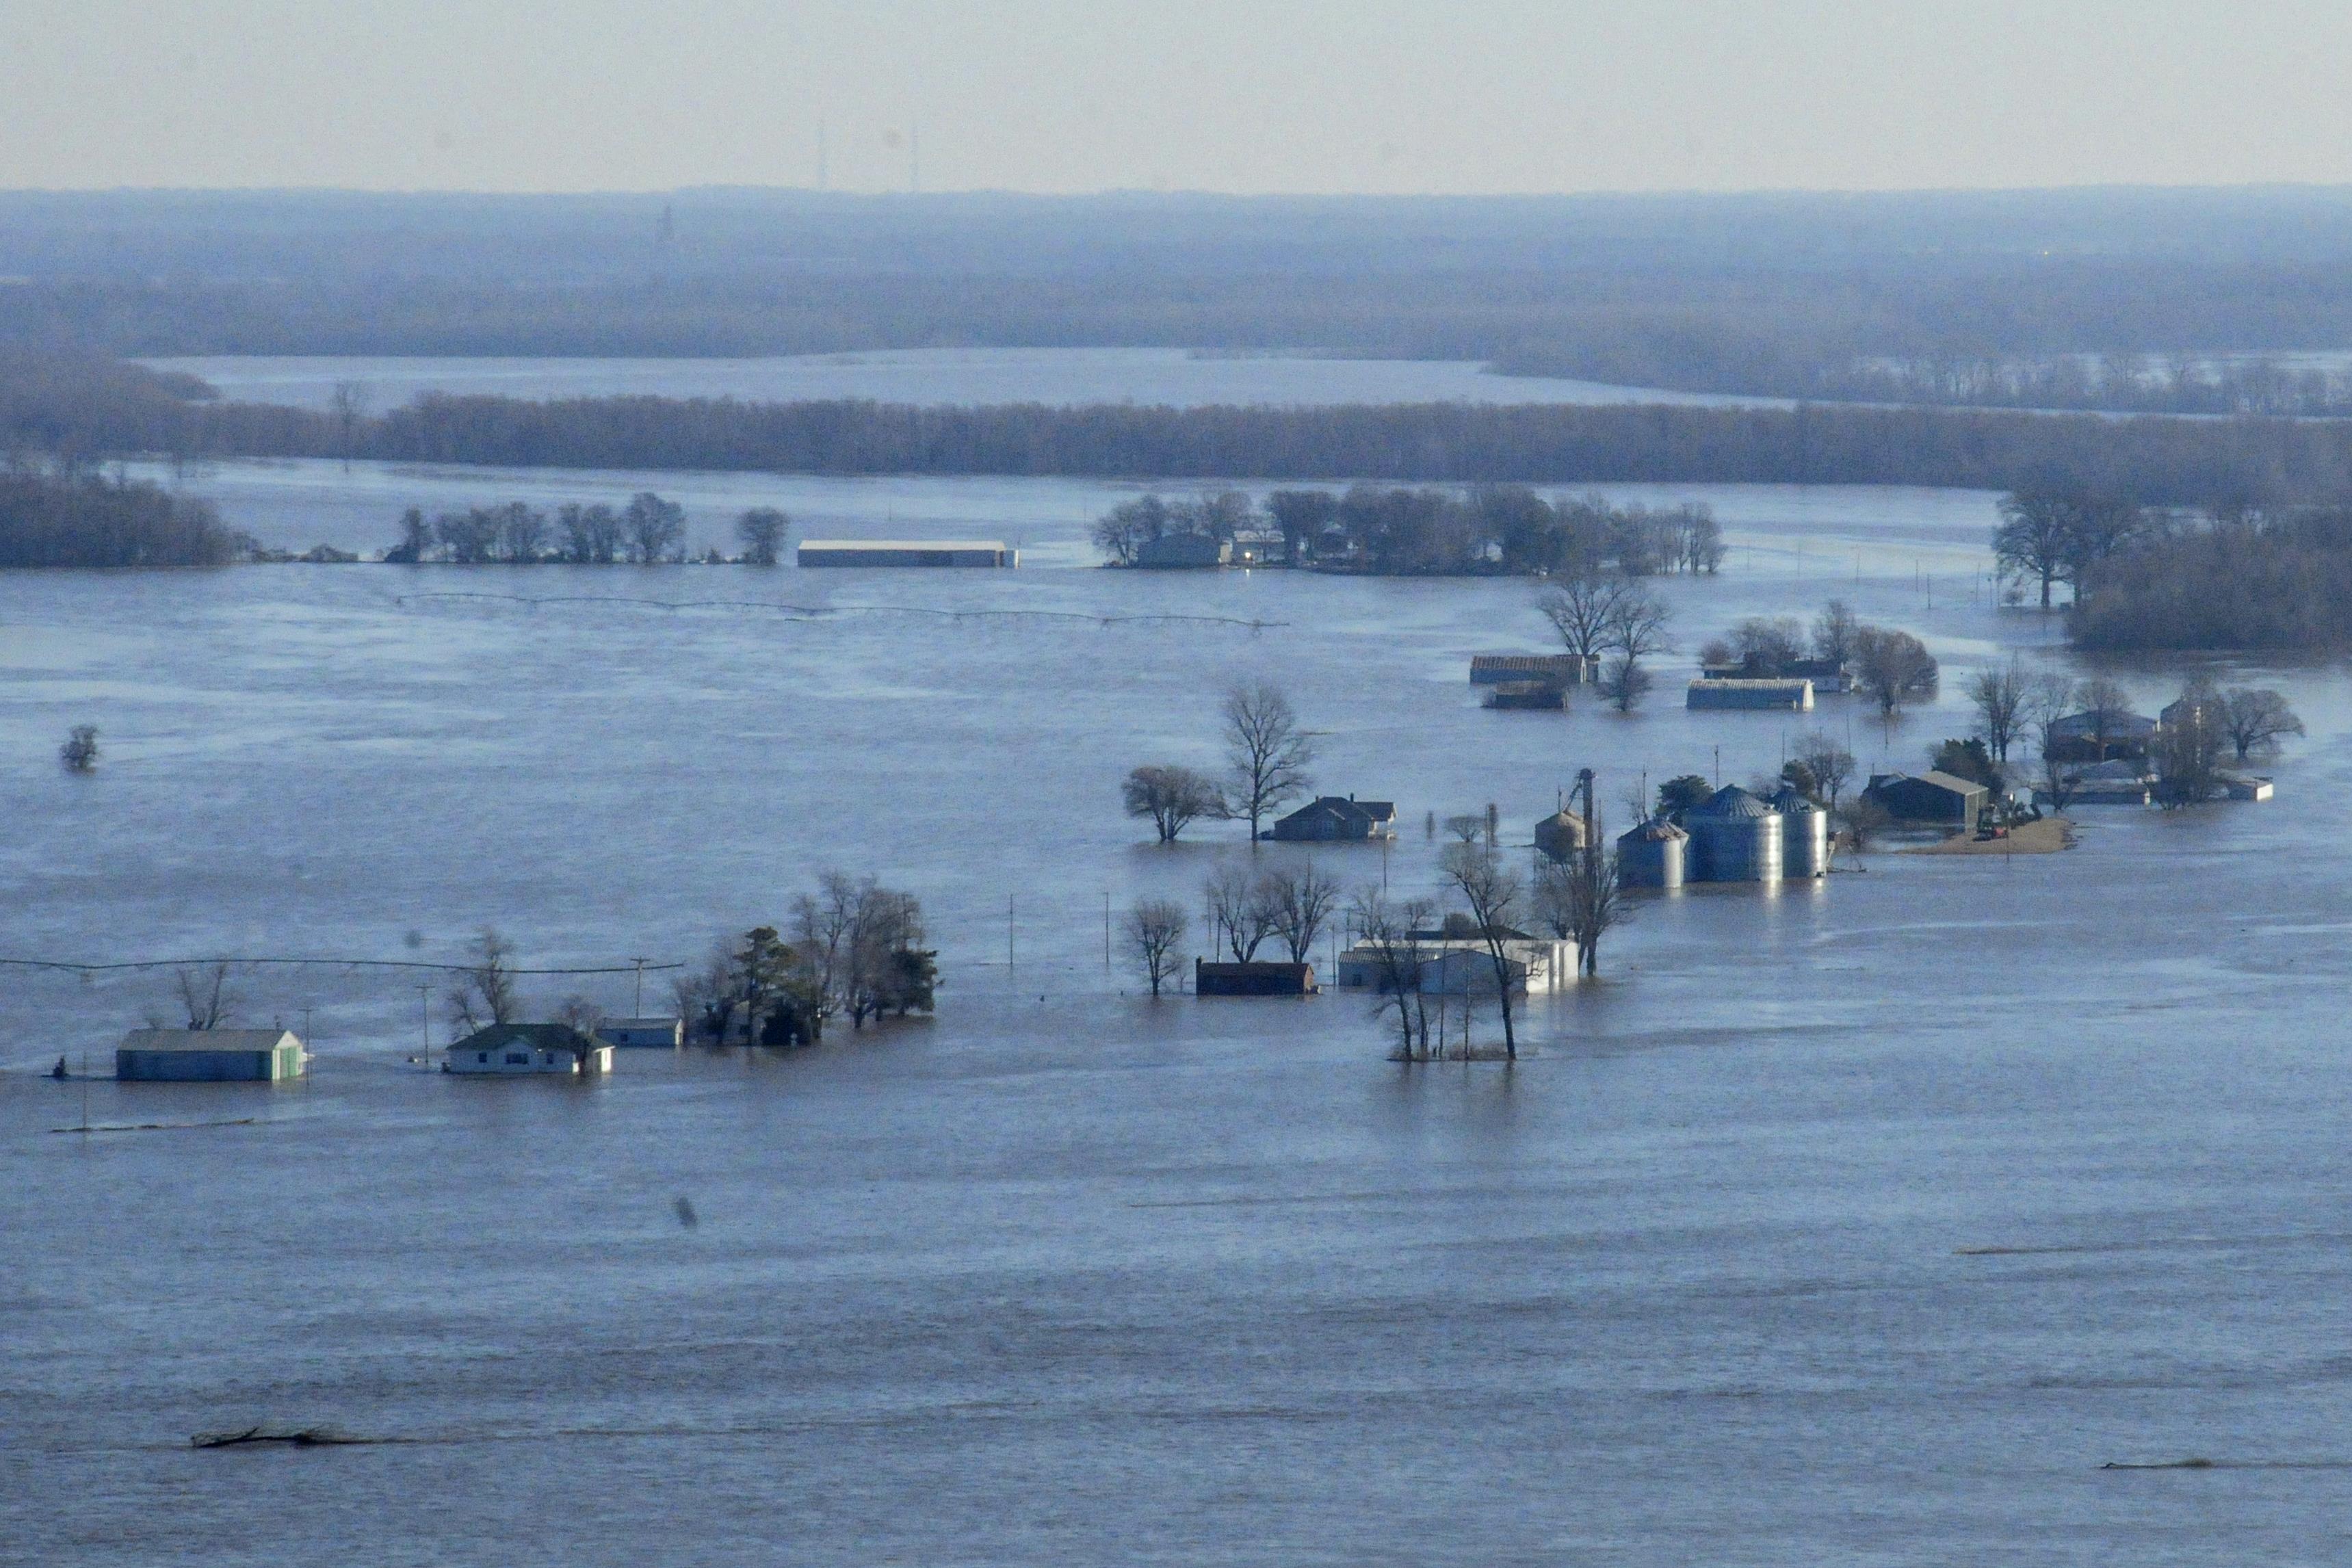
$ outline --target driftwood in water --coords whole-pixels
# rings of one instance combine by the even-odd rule
[[[338,1434],[325,1428],[276,1429],[256,1426],[242,1431],[197,1434],[191,1438],[192,1446],[198,1448],[217,1448],[241,1446],[280,1445],[303,1447],[318,1446],[349,1446],[367,1443],[369,1439]]]

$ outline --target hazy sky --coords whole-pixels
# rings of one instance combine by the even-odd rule
[[[1465,192],[2352,181],[2352,2],[1783,0],[1455,0],[1451,4],[1262,0],[0,0],[0,187],[340,185],[538,191],[816,183],[821,121],[835,188],[907,188],[918,136],[923,189],[1202,188],[1243,192]]]

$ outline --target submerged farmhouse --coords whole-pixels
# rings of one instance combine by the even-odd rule
[[[611,1072],[614,1047],[562,1024],[507,1024],[482,1028],[446,1047],[443,1070],[453,1074],[519,1076],[527,1075],[594,1076]]]
[[[996,541],[831,541],[808,540],[796,546],[796,563],[803,568],[835,567],[953,567],[1007,568],[1018,566],[1017,552]]]
[[[263,1029],[141,1029],[127,1033],[116,1053],[116,1077],[125,1081],[278,1081],[304,1076],[308,1056],[298,1036],[281,1028]]]
[[[1297,842],[1324,842],[1367,841],[1394,837],[1394,803],[1382,801],[1359,801],[1352,797],[1325,796],[1279,819],[1264,834],[1268,839]]]

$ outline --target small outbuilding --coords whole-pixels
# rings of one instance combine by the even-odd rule
[[[809,540],[796,546],[796,563],[802,568],[840,567],[1011,568],[1018,565],[1017,552],[996,541],[860,541]]]
[[[626,1048],[677,1048],[684,1044],[684,1021],[677,1017],[634,1017],[604,1020],[597,1025],[593,1032],[596,1038],[614,1047]]]
[[[482,1028],[446,1047],[443,1070],[453,1074],[506,1076],[539,1075],[596,1076],[611,1072],[614,1047],[562,1024],[506,1024]]]
[[[1532,835],[1535,848],[1553,864],[1567,864],[1586,849],[1586,826],[1581,816],[1565,808],[1536,823]]]
[[[1134,567],[1157,570],[1213,569],[1229,564],[1233,552],[1230,543],[1207,534],[1194,532],[1167,533],[1146,542],[1135,552]]]
[[[1489,710],[1557,711],[1564,710],[1568,705],[1564,688],[1547,680],[1500,682],[1488,686],[1481,705]]]
[[[1215,963],[1195,960],[1194,993],[1201,996],[1302,996],[1320,994],[1311,964],[1273,962]]]
[[[141,1029],[128,1033],[116,1051],[116,1078],[126,1081],[238,1082],[278,1081],[304,1076],[308,1056],[299,1037],[282,1028],[264,1029]]]
[[[1359,801],[1353,797],[1324,796],[1277,820],[1264,835],[1268,839],[1297,842],[1360,842],[1395,837],[1393,802]]]
[[[1654,817],[1621,835],[1617,841],[1619,882],[1623,887],[1680,889],[1686,879],[1689,834],[1664,817]]]
[[[1934,769],[1916,776],[1895,773],[1873,775],[1862,795],[1879,805],[1897,823],[1932,825],[1972,833],[1982,817],[1990,791],[1984,784]]]
[[[1591,683],[1598,661],[1576,655],[1479,654],[1472,658],[1469,679],[1473,686],[1489,686],[1522,682],[1544,682],[1561,687]]]
[[[1814,705],[1813,687],[1810,679],[1717,679],[1705,678],[1689,682],[1686,699],[1687,710],[1755,710],[1811,711]]]

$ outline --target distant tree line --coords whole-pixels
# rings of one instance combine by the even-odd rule
[[[1228,490],[1173,501],[1150,494],[1118,504],[1097,521],[1092,541],[1116,564],[1133,564],[1150,543],[1171,535],[1197,534],[1229,542],[1248,532],[1276,542],[1279,559],[1291,564],[1386,575],[1592,574],[1610,569],[1636,576],[1675,572],[1715,573],[1724,555],[1722,530],[1705,504],[1657,509],[1613,506],[1598,495],[1548,500],[1523,485],[1481,485],[1462,495],[1443,489],[1356,485],[1342,492],[1318,489],[1276,490],[1258,508],[1244,492]]]
[[[2195,517],[2147,516],[2078,584],[2068,623],[2074,643],[2082,648],[2116,651],[2274,649],[2318,652],[2352,649],[2352,507],[2287,508]]]
[[[383,460],[573,468],[838,473],[923,473],[1321,481],[1335,476],[1411,484],[1563,485],[1610,481],[1926,484],[2015,491],[2054,481],[2142,505],[2247,507],[2315,502],[2352,495],[2352,422],[2253,418],[2183,420],[1920,408],[1421,404],[1305,408],[996,405],[934,408],[851,400],[776,403],[629,396],[537,402],[500,397],[431,395],[383,414],[305,410],[202,398],[203,387],[73,360],[20,356],[0,364],[0,449],[87,462],[115,456],[364,458]]]
[[[60,475],[21,467],[0,472],[0,568],[153,568],[222,565],[251,552],[251,539],[225,526],[208,503],[180,499],[155,485],[90,475]]]

